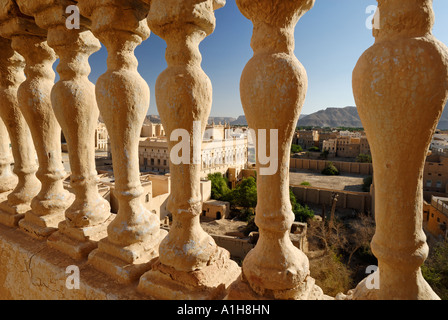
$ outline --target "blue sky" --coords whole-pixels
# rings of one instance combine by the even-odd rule
[[[295,54],[307,70],[309,82],[308,94],[301,114],[309,114],[328,107],[342,107],[355,105],[352,92],[351,81],[352,71],[359,57],[374,41],[371,30],[366,27],[366,21],[371,14],[365,12],[369,6],[378,4],[375,0],[316,0],[315,6],[301,18],[295,29],[296,48]],[[253,54],[250,44],[253,24],[240,13],[234,0],[227,0],[226,6],[216,11],[217,24],[215,32],[202,42],[200,48],[203,58],[202,67],[213,83],[213,103],[211,116],[224,116],[237,117],[244,114],[240,101],[239,83],[242,70]],[[147,114],[158,114],[155,99],[155,84],[157,77],[167,66],[164,57],[166,45],[164,41],[152,33],[151,36],[136,49],[136,56],[139,62],[139,72],[151,88],[151,102]],[[438,39],[448,45],[448,0],[433,0],[436,20],[433,32]],[[97,78],[106,70],[107,51],[104,47],[89,59],[92,70],[90,80],[95,83]]]

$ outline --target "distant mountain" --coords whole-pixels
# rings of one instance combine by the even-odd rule
[[[245,116],[243,115],[241,116],[240,116],[234,121],[229,124],[234,125],[241,125],[245,126],[247,125],[247,121]]]
[[[222,124],[227,123],[231,123],[237,119],[233,117],[209,117],[208,122],[210,125],[213,121],[216,124],[220,123]]]
[[[145,119],[145,122],[143,123],[161,123],[161,120],[159,115],[147,115]]]
[[[305,117],[301,117],[298,122],[298,126],[330,127],[363,127],[359,116],[356,107],[347,107],[343,108],[327,108],[327,109],[318,111]],[[447,104],[442,115],[437,128],[443,130],[448,130],[448,104]]]
[[[357,108],[352,106],[342,108],[330,107],[324,110],[318,111],[309,115],[303,114],[300,115],[297,126],[331,127],[363,127],[357,111]],[[247,126],[246,116],[242,115],[236,119],[233,117],[209,117],[209,122],[210,124],[213,120],[215,124],[227,122],[231,125],[238,125]],[[448,130],[448,102],[442,115],[437,128],[443,130]],[[145,122],[161,123],[160,116],[158,115],[147,115]]]
[[[448,102],[443,112],[441,118],[437,127],[439,129],[444,130],[448,130]]]
[[[356,107],[335,108],[333,107],[318,111],[314,113],[310,114],[305,117],[300,118],[298,122],[298,126],[304,126],[327,127],[363,127],[357,111]]]
[[[234,121],[229,123],[232,125],[240,125],[247,126],[247,121],[245,116],[243,115],[241,116],[240,116]],[[300,115],[299,119],[301,119],[305,117],[307,117],[307,115]]]

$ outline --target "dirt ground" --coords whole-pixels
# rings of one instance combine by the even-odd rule
[[[245,236],[242,233],[248,222],[227,219],[213,220],[203,219],[205,218],[201,217],[201,226],[208,234],[223,235],[243,237]]]
[[[290,172],[290,185],[300,185],[303,181],[309,182],[311,186],[339,190],[353,191],[358,192],[362,192],[363,179],[368,176],[362,175],[347,174],[343,174],[336,176],[328,176],[318,173],[306,170],[298,170],[300,171]]]

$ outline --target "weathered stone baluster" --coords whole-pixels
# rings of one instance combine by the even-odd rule
[[[374,29],[375,44],[362,55],[353,73],[353,89],[358,110],[370,144],[373,160],[375,188],[375,208],[376,232],[371,243],[372,249],[379,262],[379,283],[370,283],[375,289],[367,290],[365,280],[359,284],[352,297],[358,299],[432,299],[438,298],[422,276],[420,268],[428,254],[428,248],[422,226],[423,185],[422,180],[424,163],[430,141],[447,99],[448,91],[448,51],[445,45],[438,41],[431,33],[434,21],[432,0],[379,0],[380,29]]]
[[[14,172],[17,178],[13,179],[8,175],[9,179],[1,177],[1,181],[10,181],[15,180],[14,189],[8,196],[6,201],[0,203],[0,223],[10,226],[17,226],[18,221],[22,218],[25,212],[29,210],[31,201],[37,194],[40,188],[40,184],[35,175],[36,170],[37,172],[36,154],[30,132],[27,124],[19,108],[17,98],[17,91],[19,86],[25,79],[23,72],[25,63],[23,58],[11,48],[11,40],[0,37],[0,115],[4,122],[7,130],[9,134],[14,161]],[[3,137],[3,132],[0,136]]]
[[[115,194],[119,203],[117,216],[108,228],[108,237],[99,242],[98,248],[89,255],[89,262],[98,269],[115,277],[118,281],[127,282],[135,280],[148,270],[152,259],[158,256],[158,245],[167,232],[160,230],[160,218],[146,210],[141,201],[143,190],[140,180],[138,153],[139,136],[149,104],[149,87],[137,70],[138,62],[134,55],[134,49],[149,37],[150,31],[145,20],[149,9],[144,3],[133,0],[120,1],[108,0],[100,1],[82,0],[77,2],[82,14],[90,18],[92,22],[92,31],[108,49],[107,72],[98,79],[96,86],[97,102],[111,139],[112,157],[115,180]]]
[[[250,128],[255,130],[257,141],[257,180],[258,198],[255,221],[260,233],[256,247],[248,254],[243,262],[242,273],[242,280],[233,285],[228,299],[268,298],[281,299],[320,299],[323,295],[321,289],[315,285],[315,280],[309,276],[309,263],[305,254],[293,245],[289,236],[290,229],[294,220],[289,195],[289,168],[290,146],[297,121],[306,96],[307,86],[307,76],[304,68],[294,55],[294,29],[300,17],[313,7],[314,0],[283,1],[263,0],[237,0],[237,4],[242,14],[253,22],[254,27],[251,45],[255,55],[248,63],[243,72],[240,85],[242,103]],[[271,164],[263,164],[260,160],[260,155],[266,145],[266,155],[271,155]],[[266,132],[266,144],[259,138]],[[278,158],[272,157],[278,151]]]
[[[214,31],[215,23],[214,11],[225,4],[225,0],[152,0],[148,19],[148,23],[153,32],[167,41],[166,59],[169,67],[157,78],[156,89],[157,108],[168,137],[176,130],[183,130],[189,134],[188,150],[182,150],[182,156],[188,161],[176,165],[170,156],[170,172],[173,183],[166,208],[172,213],[173,221],[169,234],[161,243],[159,261],[140,279],[139,290],[153,297],[161,299],[214,299],[225,295],[227,286],[238,277],[240,271],[236,263],[229,259],[229,252],[216,245],[213,239],[200,226],[199,216],[202,211],[202,205],[200,191],[200,157],[196,152],[200,153],[202,138],[212,105],[212,86],[210,80],[201,68],[201,55],[199,49],[200,42]],[[170,153],[177,142],[169,141]]]
[[[0,119],[0,199],[2,199],[2,194],[5,194],[14,189],[17,183],[17,177],[13,173],[11,167],[12,157],[10,149],[10,142],[9,135],[5,126],[4,122]]]
[[[75,194],[75,200],[65,213],[66,220],[59,223],[59,230],[51,235],[48,239],[48,244],[76,259],[85,258],[97,245],[97,241],[107,236],[106,228],[112,218],[109,203],[98,192],[98,180],[95,165],[95,150],[94,143],[96,126],[99,113],[95,96],[95,87],[88,79],[90,68],[88,60],[89,56],[101,48],[101,44],[85,26],[85,19],[81,21],[80,28],[67,29],[66,24],[67,17],[66,7],[74,2],[60,0],[48,1],[37,1],[17,0],[21,12],[35,17],[36,24],[40,27],[48,30],[47,44],[54,49],[60,60],[57,69],[60,79],[54,86],[51,93],[53,108],[68,144],[71,173],[71,185]]]
[[[56,59],[55,53],[47,44],[45,31],[36,26],[33,19],[19,12],[14,1],[1,0],[2,8],[9,7],[9,11],[3,13],[0,17],[2,21],[1,32],[3,36],[12,40],[12,48],[24,57],[26,62],[25,71],[26,79],[20,86],[18,90],[19,105],[30,129],[38,158],[39,168],[36,175],[41,182],[41,190],[31,203],[31,211],[26,212],[24,219],[19,221],[20,228],[29,234],[37,238],[45,238],[55,231],[59,222],[64,220],[64,213],[73,200],[74,196],[63,188],[63,180],[66,174],[62,163],[61,150],[61,129],[54,114],[50,98],[55,76],[52,66]]]

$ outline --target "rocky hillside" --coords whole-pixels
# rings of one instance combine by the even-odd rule
[[[344,108],[327,108],[327,109],[318,111],[300,119],[298,122],[298,126],[304,126],[327,127],[363,127],[357,111],[356,107],[346,107]]]
[[[347,107],[343,108],[329,108],[322,110],[301,118],[298,122],[298,126],[332,127],[363,127],[357,111],[357,107]],[[448,130],[448,103],[442,115],[437,128],[444,130]]]

